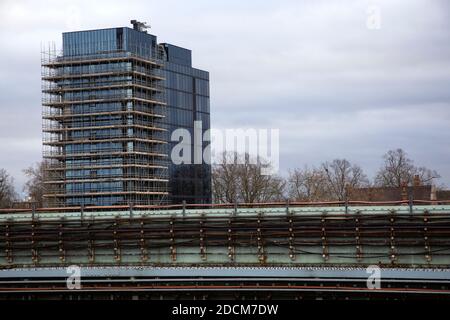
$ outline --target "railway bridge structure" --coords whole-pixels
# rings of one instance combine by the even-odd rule
[[[67,208],[4,210],[0,211],[0,299],[15,298],[110,299],[206,299],[223,298],[242,299],[257,298],[261,299],[348,298],[367,299],[450,298],[450,205],[444,202],[418,201],[375,203],[349,202],[309,203],[294,202],[288,203],[148,206],[82,207]],[[80,286],[74,288],[68,285],[73,270],[79,270]],[[379,277],[379,287],[369,287],[367,282]]]

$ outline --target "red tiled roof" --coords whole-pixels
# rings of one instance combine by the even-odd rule
[[[425,186],[403,187],[379,187],[357,188],[349,190],[349,200],[358,201],[395,201],[408,200],[409,196],[408,196],[411,192],[414,200],[431,200],[432,185],[427,185]]]

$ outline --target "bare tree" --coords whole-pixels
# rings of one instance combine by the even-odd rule
[[[289,173],[288,184],[288,190],[289,198],[293,200],[302,201],[324,201],[330,198],[329,186],[328,184],[327,177],[323,171],[313,168],[312,170],[306,167],[303,169],[296,169]]]
[[[262,163],[254,164],[250,164],[247,158],[244,163],[245,164],[238,165],[239,181],[240,191],[243,202],[248,203],[262,202],[275,201],[279,201],[283,199],[283,191],[285,183],[284,180],[277,176],[271,175],[263,175],[261,170],[266,169],[271,165]]]
[[[212,182],[213,198],[215,202],[226,203],[233,203],[234,201],[250,203],[273,201],[279,201],[285,198],[283,195],[285,183],[283,179],[274,175],[266,175],[262,174],[263,169],[269,168],[270,164],[262,162],[260,158],[256,161],[250,161],[249,155],[237,155],[233,153],[223,153],[222,160],[218,165],[213,166],[212,177]]]
[[[44,207],[44,200],[43,196],[45,192],[45,187],[44,180],[45,170],[48,165],[46,161],[41,161],[23,170],[24,174],[28,177],[28,179],[24,187],[24,190],[27,194],[31,201],[35,202],[37,207]]]
[[[377,186],[392,187],[400,187],[404,184],[412,184],[415,176],[418,175],[422,183],[426,184],[430,184],[434,181],[432,180],[440,177],[436,171],[428,169],[424,167],[416,167],[413,161],[408,156],[406,152],[401,149],[389,150],[383,157],[384,159],[384,164],[379,170],[375,178],[375,183]]]
[[[223,153],[222,158],[220,163],[212,167],[212,185],[213,201],[221,203],[233,203],[237,199],[238,187],[237,183],[238,177],[238,168],[235,163],[236,159],[235,160],[236,156],[228,153]]]
[[[346,197],[347,188],[354,188],[365,187],[369,185],[369,181],[367,177],[364,173],[361,167],[357,166],[359,165],[351,164],[347,159],[335,159],[331,163],[325,162],[327,163],[322,164],[322,168],[327,180],[329,190],[332,198],[339,201],[344,201]]]
[[[13,177],[12,179],[5,169],[0,169],[0,208],[6,208],[11,207],[13,203],[16,199],[16,193],[14,189],[13,181]]]

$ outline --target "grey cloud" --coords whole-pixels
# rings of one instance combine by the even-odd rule
[[[449,117],[450,95],[450,6],[447,1],[408,0],[338,1],[311,0],[259,1],[179,1],[13,1],[0,1],[0,39],[2,43],[0,59],[8,62],[0,71],[0,142],[8,145],[9,151],[0,156],[0,165],[16,176],[18,189],[24,181],[21,169],[39,160],[41,151],[40,64],[40,43],[53,40],[60,45],[62,32],[74,29],[89,29],[127,25],[131,18],[147,20],[152,26],[151,32],[157,35],[161,41],[170,42],[193,49],[194,66],[211,71],[212,123],[215,127],[277,127],[281,129],[281,162],[283,173],[289,168],[317,163],[337,157],[345,157],[361,164],[372,175],[381,161],[381,155],[390,148],[403,147],[420,164],[436,169],[442,174],[442,182],[450,184]],[[379,5],[382,16],[382,27],[379,31],[366,29],[366,8],[370,5]]]

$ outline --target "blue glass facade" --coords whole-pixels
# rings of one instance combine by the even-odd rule
[[[169,138],[172,130],[182,127],[192,130],[194,120],[204,120],[204,130],[209,129],[209,73],[191,68],[191,51],[166,44],[158,45],[156,37],[141,31],[128,28],[113,28],[108,29],[63,33],[63,54],[43,62],[43,82],[44,156],[50,164],[46,177],[46,197],[49,206],[147,204],[158,204],[185,200],[190,203],[210,202],[210,168],[206,165],[174,166],[169,159],[171,145]]]
[[[202,136],[210,127],[209,82],[209,73],[192,67],[191,51],[186,49],[169,44],[162,44],[165,52],[165,78],[167,110],[167,114],[166,123],[170,134],[178,128],[183,128],[189,131],[191,136],[191,159],[194,159],[194,121],[202,121]],[[171,199],[173,203],[179,203],[184,200],[188,203],[211,203],[211,170],[210,165],[204,164],[190,164],[174,165],[172,162],[169,166],[169,188],[171,195]],[[170,142],[171,150],[177,142]],[[206,146],[206,142],[202,147],[203,150]]]
[[[110,28],[106,29],[85,31],[63,33],[63,50],[64,56],[98,55],[104,53],[108,55],[118,52],[128,52],[143,57],[151,57],[156,58],[157,54],[157,38],[155,36],[129,28]]]

